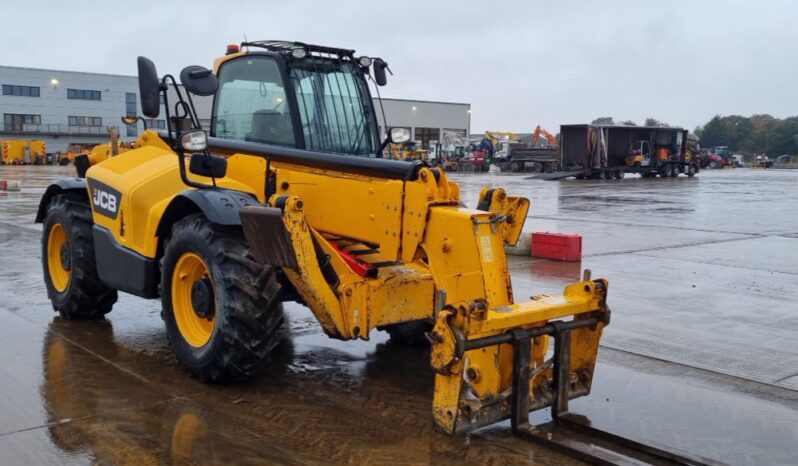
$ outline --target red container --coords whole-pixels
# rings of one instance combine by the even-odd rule
[[[575,234],[553,233],[547,232],[536,232],[532,234],[531,249],[531,256],[541,258],[563,261],[581,261],[582,253],[582,239],[581,235]]]

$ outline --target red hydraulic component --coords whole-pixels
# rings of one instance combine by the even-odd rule
[[[368,275],[370,271],[370,264],[350,253],[340,248],[333,242],[328,243],[337,251],[340,256],[355,273],[363,278]]]

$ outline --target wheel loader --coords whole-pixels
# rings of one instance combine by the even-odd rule
[[[510,418],[513,431],[547,441],[528,421],[530,411],[550,406],[557,420],[566,422],[569,399],[589,394],[602,330],[609,322],[608,281],[589,277],[567,286],[560,296],[541,295],[515,300],[504,247],[517,243],[531,203],[500,188],[483,188],[474,208],[465,208],[458,185],[424,162],[383,159],[388,144],[404,143],[410,136],[405,129],[393,128],[382,142],[368,83],[385,86],[388,65],[383,59],[356,55],[353,50],[282,41],[259,41],[230,46],[211,69],[190,65],[180,73],[181,88],[171,74],[159,77],[151,60],[138,57],[141,110],[147,118],[158,118],[160,98],[165,100],[167,131],[144,131],[132,149],[90,165],[84,177],[56,180],[42,197],[35,221],[43,223],[42,260],[45,284],[54,309],[67,319],[98,319],[111,311],[119,291],[161,301],[168,342],[180,364],[192,375],[206,382],[232,382],[256,376],[275,346],[282,319],[281,302],[292,300],[308,306],[329,338],[366,340],[378,328],[407,343],[427,342],[436,379],[431,411],[435,425],[446,433],[461,433]],[[210,135],[201,129],[192,96],[214,97]],[[176,103],[166,99],[169,86],[176,92]]]

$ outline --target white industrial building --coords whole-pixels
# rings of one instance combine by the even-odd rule
[[[404,127],[411,131],[412,139],[420,144],[424,148],[434,148],[437,144],[441,144],[458,139],[462,139],[462,144],[455,145],[464,145],[470,134],[470,121],[471,113],[470,104],[445,102],[408,100],[404,99],[391,99],[383,98],[382,102],[388,127]],[[378,122],[381,129],[386,127],[380,109],[378,100],[374,98],[374,105],[378,115]]]
[[[49,153],[64,151],[72,144],[91,145],[106,142],[108,138],[107,126],[120,127],[120,136],[126,140],[134,139],[143,129],[143,125],[123,127],[120,119],[124,115],[141,115],[137,76],[133,76],[0,66],[0,111],[3,117],[3,124],[0,128],[0,139],[44,139]],[[470,124],[470,104],[382,98],[382,110],[378,99],[373,99],[380,128],[384,132],[383,109],[388,127],[403,127],[410,130],[414,141],[423,147],[434,149],[459,144],[468,139]],[[209,127],[212,99],[194,98],[203,127]],[[166,124],[163,109],[158,120],[148,120],[148,127],[165,130]]]
[[[0,128],[0,139],[44,139],[49,152],[65,151],[70,144],[94,145],[108,140],[107,126],[122,127],[121,116],[128,114],[140,114],[137,77],[131,76],[0,66],[0,82],[2,89],[0,96],[0,111],[3,115],[3,124]],[[119,133],[124,138],[134,138],[144,129],[140,122],[137,127],[129,126]],[[155,127],[165,127],[165,120],[149,122]]]

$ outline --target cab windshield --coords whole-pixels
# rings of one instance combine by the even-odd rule
[[[352,62],[311,57],[289,62],[288,83],[284,82],[280,62],[271,56],[255,55],[231,60],[222,66],[219,73],[219,90],[215,99],[211,128],[211,135],[221,138],[292,147],[303,147],[308,150],[362,156],[375,156],[379,143],[371,99],[365,81]],[[292,110],[292,95],[296,100],[296,109]]]
[[[237,140],[292,147],[296,147],[295,136],[290,109],[286,99],[286,92],[279,66],[273,58],[255,56],[232,60],[221,68],[219,78],[220,85],[215,101],[211,129],[211,134],[219,138]]]
[[[314,57],[291,63],[289,73],[296,99],[306,149],[316,151],[365,156],[374,155],[376,151],[376,130],[372,112],[372,103],[364,80],[360,76],[352,63],[337,61],[321,60]]]

